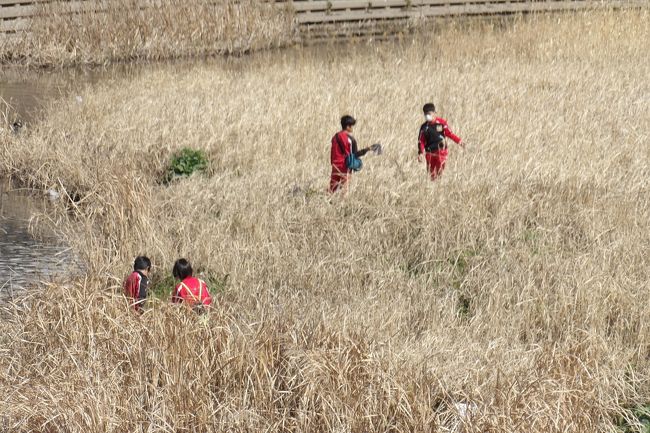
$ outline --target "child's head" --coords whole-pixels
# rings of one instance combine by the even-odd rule
[[[134,271],[139,271],[147,276],[151,268],[151,262],[149,258],[145,256],[139,256],[135,258],[133,269],[134,267]]]
[[[426,103],[423,108],[423,110],[425,117],[427,121],[432,121],[434,117],[435,113],[435,105],[432,103]]]
[[[175,278],[181,281],[188,277],[192,277],[193,271],[191,264],[186,259],[182,258],[176,261],[173,267],[172,273]]]
[[[356,123],[356,121],[352,116],[348,115],[344,115],[341,119],[341,124],[342,130],[344,130],[348,132],[352,132],[352,128]]]

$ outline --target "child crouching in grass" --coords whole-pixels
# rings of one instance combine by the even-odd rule
[[[123,285],[124,293],[130,301],[132,306],[137,313],[142,313],[146,300],[150,281],[149,279],[149,275],[151,268],[151,262],[149,258],[145,256],[137,256],[134,262],[133,272],[128,276]]]
[[[172,303],[184,304],[198,313],[204,313],[211,304],[212,300],[207,285],[203,280],[193,277],[193,268],[188,260],[181,258],[176,261],[173,267],[172,273],[175,279],[180,281],[176,286],[172,293],[171,300]]]

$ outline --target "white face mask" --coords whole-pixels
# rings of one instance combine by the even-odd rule
[[[426,114],[425,117],[426,121],[431,122],[433,120],[433,116],[430,114]]]

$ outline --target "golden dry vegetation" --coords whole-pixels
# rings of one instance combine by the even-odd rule
[[[337,45],[255,57],[235,69],[212,64],[148,73],[86,89],[81,104],[73,96],[54,103],[42,121],[17,136],[3,134],[0,172],[39,188],[55,188],[76,198],[50,217],[86,266],[79,273],[45,285],[10,309],[11,319],[1,324],[0,403],[11,431],[87,431],[500,432],[609,432],[627,409],[650,402],[649,374],[650,180],[650,15],[647,10],[542,16],[514,20],[502,27],[448,28],[435,34],[395,44]],[[135,255],[151,255],[158,280],[167,275],[175,258],[186,256],[217,284],[212,288],[218,302],[207,323],[158,301],[141,318],[129,313],[119,287]],[[358,117],[357,137],[362,144],[381,140],[386,151],[382,157],[367,156],[347,195],[325,194],[329,173],[329,140],[345,112]],[[444,177],[432,184],[415,160],[421,105],[431,99],[469,146],[465,152],[453,147]],[[185,146],[204,149],[210,157],[210,172],[164,185],[159,182],[174,151]]]
[[[109,63],[139,60],[155,60],[226,54],[241,54],[252,51],[282,46],[291,42],[295,34],[292,10],[288,7],[255,0],[166,0],[162,2],[147,0],[98,0],[93,2],[80,2],[58,1],[41,3],[35,17],[30,23],[29,31],[15,36],[0,37],[0,60],[4,63],[16,63],[34,66],[63,66],[83,64],[103,65]]]

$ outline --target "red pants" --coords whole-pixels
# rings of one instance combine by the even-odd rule
[[[349,178],[349,173],[347,172],[347,168],[343,168],[332,165],[332,170],[329,188],[329,192],[333,193],[344,186],[348,182]]]
[[[431,177],[431,180],[434,180],[441,175],[444,169],[446,160],[448,155],[448,149],[444,149],[436,152],[426,152],[425,155],[427,166],[428,171]]]

